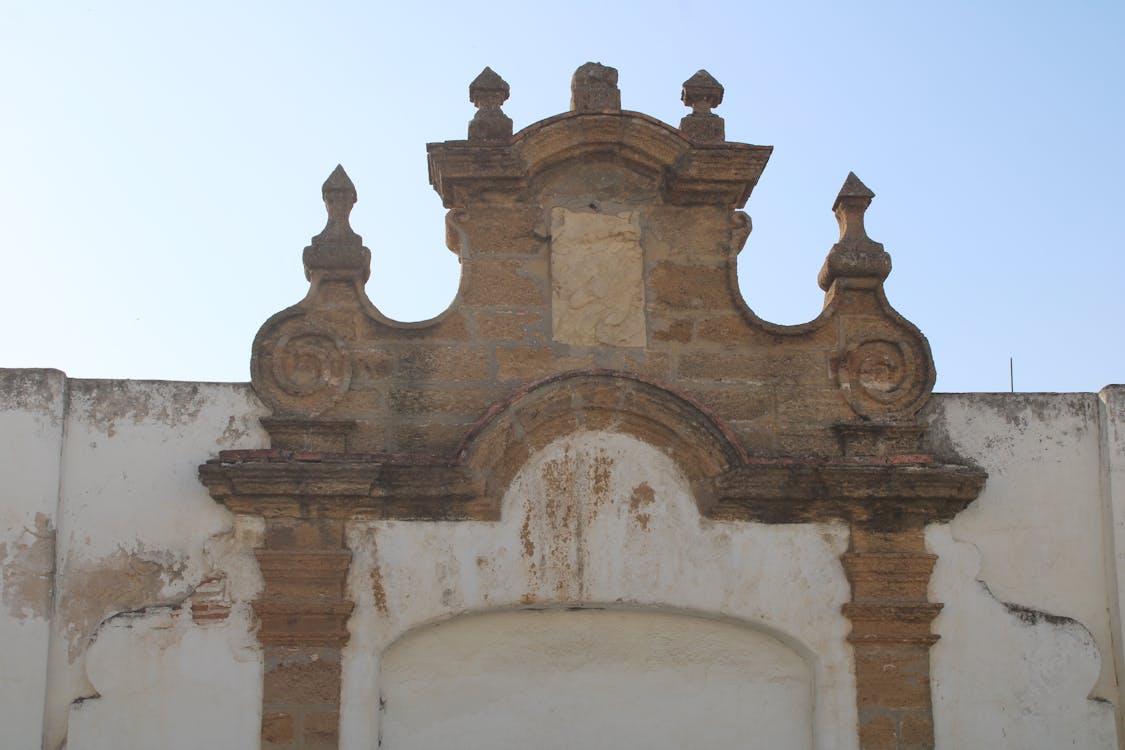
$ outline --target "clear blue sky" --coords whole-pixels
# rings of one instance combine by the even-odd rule
[[[776,323],[796,323],[815,317],[823,300],[815,276],[838,231],[829,206],[850,169],[877,193],[866,223],[895,261],[887,289],[891,302],[928,335],[938,364],[938,390],[1008,390],[1008,356],[1015,356],[1016,390],[1089,391],[1125,379],[1125,322],[1119,297],[1125,277],[1120,213],[1125,202],[1125,2],[572,2],[534,3],[61,2],[0,0],[0,240],[4,262],[2,367],[58,367],[74,377],[247,380],[252,335],[268,316],[305,295],[300,251],[324,223],[319,185],[339,161],[360,191],[352,223],[374,253],[369,295],[388,316],[409,320],[430,318],[450,304],[460,268],[443,242],[443,208],[426,181],[425,143],[462,138],[473,111],[466,85],[488,64],[512,85],[506,110],[519,128],[568,108],[570,74],[588,59],[619,68],[623,106],[674,123],[686,112],[678,100],[681,82],[704,67],[724,84],[728,139],[775,146],[774,155],[747,207],[755,228],[740,259],[741,289],[752,309]]]

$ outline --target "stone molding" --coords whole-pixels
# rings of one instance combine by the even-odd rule
[[[475,502],[479,495],[464,467],[452,462],[416,461],[395,457],[304,452],[271,451],[223,451],[219,458],[200,467],[200,476],[214,498],[233,512],[260,515],[264,517],[355,519],[464,520],[490,520],[493,514]]]
[[[936,464],[928,455],[887,458],[844,459],[835,462],[783,460],[759,461],[732,469],[716,479],[716,505],[706,514],[715,519],[783,523],[817,522],[834,519],[886,528],[912,527],[931,522],[949,520],[976,498],[983,486],[986,476],[983,471],[965,466]]]
[[[467,430],[454,457],[374,455],[285,450],[227,451],[200,467],[200,475],[213,497],[233,511],[269,517],[430,520],[496,520],[500,498],[517,471],[535,451],[559,437],[584,429],[627,433],[669,453],[691,479],[703,514],[713,519],[778,523],[824,522],[831,519],[894,528],[950,519],[980,493],[986,475],[973,467],[938,464],[926,454],[818,459],[747,457],[729,426],[687,395],[636,374],[611,371],[575,371],[532,383],[493,405]]]

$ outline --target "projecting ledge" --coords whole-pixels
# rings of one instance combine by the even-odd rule
[[[973,467],[927,463],[920,455],[915,463],[899,463],[894,458],[878,461],[849,462],[780,460],[737,466],[715,479],[715,503],[704,512],[711,519],[773,523],[801,523],[837,520],[895,528],[948,520],[962,510],[979,495],[988,474]]]
[[[199,476],[213,498],[233,512],[273,517],[320,519],[495,520],[497,511],[479,500],[484,494],[462,465],[442,461],[392,456],[365,456],[342,454],[305,454],[270,450],[227,452],[199,467]]]

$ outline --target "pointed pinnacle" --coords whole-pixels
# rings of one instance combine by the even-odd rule
[[[848,176],[843,184],[833,205],[833,212],[844,199],[853,198],[865,199],[868,205],[875,195],[853,172],[849,172]]]
[[[322,185],[322,195],[328,209],[329,216],[333,218],[343,218],[345,222],[352,206],[357,202],[357,193],[354,185],[342,166],[338,164]]]
[[[869,238],[864,227],[864,215],[875,194],[850,171],[833,205],[833,210],[840,228],[840,238],[832,247],[818,276],[818,284],[827,292],[837,279],[869,279],[880,283],[886,279],[891,270],[891,260],[881,244]]]
[[[342,221],[346,223],[352,207],[357,201],[357,193],[353,183],[341,165],[337,165],[322,186],[322,195],[328,211],[330,223],[334,221]]]
[[[349,196],[353,205],[358,196],[355,192],[355,185],[348,176],[348,172],[344,172],[343,166],[337,163],[335,168],[321,187],[325,202],[328,200],[328,193],[334,193],[334,195]]]
[[[337,165],[322,186],[322,194],[328,215],[327,222],[324,228],[305,249],[303,255],[306,277],[311,281],[315,277],[358,278],[366,282],[370,272],[370,251],[362,245],[362,239],[350,228],[349,215],[357,199],[357,193],[353,183],[341,165]]]
[[[353,183],[342,166],[338,164],[323,184],[322,191],[346,191],[355,192],[355,188]]]
[[[469,84],[469,97],[471,102],[478,107],[488,104],[500,105],[509,98],[510,92],[509,84],[487,65],[478,76]]]

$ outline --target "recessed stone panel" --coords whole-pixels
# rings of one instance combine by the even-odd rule
[[[644,347],[646,343],[645,303],[643,273],[643,255],[638,211],[605,213],[554,208],[551,214],[551,270],[553,339],[559,343],[590,346],[599,345]]]

